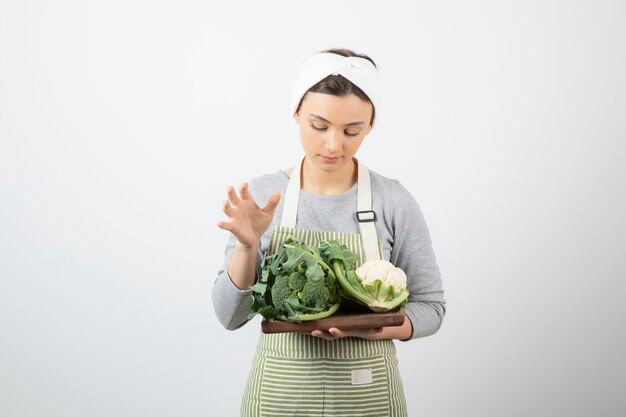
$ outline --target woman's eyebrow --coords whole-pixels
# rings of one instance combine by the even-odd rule
[[[331,122],[321,116],[314,114],[310,114],[310,116],[315,118],[326,123],[331,124],[333,124]],[[362,125],[365,123],[362,121],[357,121],[346,124],[345,126],[353,126]]]

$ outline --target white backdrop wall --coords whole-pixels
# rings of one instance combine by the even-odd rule
[[[438,335],[397,345],[411,416],[623,416],[626,412],[625,316],[624,302],[626,213],[626,4],[621,1],[320,1],[313,3],[290,1],[77,1],[0,0],[0,415],[10,417],[51,416],[236,416],[259,331],[258,318],[236,332],[225,331],[215,319],[209,295],[222,258],[227,234],[216,227],[226,187],[290,165],[301,153],[296,126],[288,113],[291,86],[304,59],[318,50],[341,45],[369,54],[378,62],[385,88],[385,101],[378,124],[357,154],[371,169],[402,182],[414,195],[425,213],[444,280],[449,312]]]

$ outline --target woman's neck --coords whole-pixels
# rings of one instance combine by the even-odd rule
[[[323,171],[318,168],[307,158],[303,163],[301,175],[301,186],[302,190],[318,195],[335,195],[343,193],[349,190],[356,183],[358,176],[357,163],[354,159],[343,166],[340,170],[331,172]]]

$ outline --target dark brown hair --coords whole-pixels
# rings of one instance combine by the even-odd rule
[[[372,104],[372,114],[370,123],[373,123],[375,114],[375,109],[369,97],[357,86],[347,79],[340,75],[329,75],[307,90],[298,105],[296,112],[299,111],[301,105],[308,92],[329,94],[342,97],[350,94],[354,94],[361,99]],[[375,63],[371,58],[366,55],[357,53],[349,49],[341,48],[335,48],[322,51],[322,53],[332,53],[346,57],[357,57],[366,59],[369,61],[376,67]]]

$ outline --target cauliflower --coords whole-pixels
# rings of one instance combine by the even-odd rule
[[[407,285],[407,277],[403,270],[384,260],[375,260],[365,262],[355,270],[356,278],[360,283],[364,291],[374,299],[366,304],[374,311],[379,312],[388,311],[405,302],[408,296]]]
[[[379,261],[367,261],[355,270],[358,279],[362,285],[373,285],[376,280],[386,281],[386,282],[394,287],[395,292],[399,292],[407,288],[407,279],[406,275],[402,269],[396,267],[388,261],[381,260]]]

